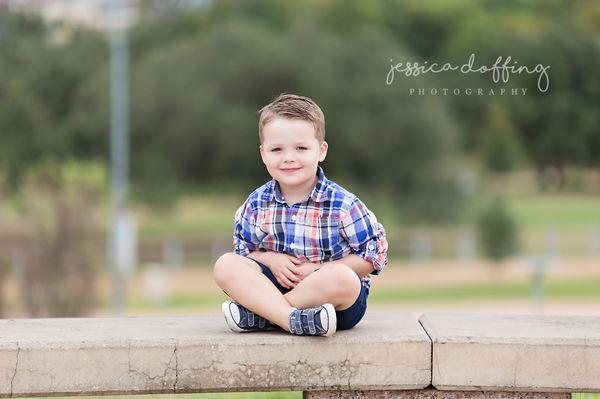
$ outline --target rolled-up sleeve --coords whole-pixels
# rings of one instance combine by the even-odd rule
[[[242,256],[247,256],[249,253],[257,250],[259,245],[259,241],[256,235],[255,223],[256,215],[248,201],[246,201],[237,211],[235,215],[234,222],[233,247],[233,252]]]
[[[373,264],[374,270],[371,274],[378,275],[388,263],[387,255],[388,245],[384,227],[377,220],[375,215],[356,197],[351,203],[347,210],[343,210],[340,219],[340,231],[341,235],[348,243],[354,254]]]

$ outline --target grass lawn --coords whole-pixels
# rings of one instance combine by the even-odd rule
[[[596,195],[570,194],[555,194],[551,195],[538,195],[515,197],[509,198],[509,208],[514,215],[521,227],[526,228],[546,227],[550,224],[568,230],[574,228],[591,228],[595,227],[600,228],[600,198]]]
[[[517,223],[521,253],[537,253],[545,251],[548,237],[557,236],[561,254],[569,256],[587,255],[590,232],[594,229],[600,229],[600,201],[597,195],[569,193],[559,194],[514,195],[507,198],[509,208]],[[180,199],[171,209],[161,211],[141,205],[134,206],[139,228],[140,240],[151,238],[160,240],[171,236],[187,239],[190,243],[203,241],[210,243],[213,239],[226,240],[230,237],[233,227],[233,215],[243,200],[242,196],[208,194],[196,195]],[[393,245],[389,252],[395,256],[407,256],[411,234],[417,227],[401,224],[400,219],[400,211],[390,198],[374,198],[367,203],[386,227],[389,242]],[[456,257],[457,226],[421,226],[431,235],[432,245],[432,257],[439,258]],[[480,197],[473,200],[466,210],[461,226],[475,226],[478,215],[487,202],[486,198]]]
[[[234,213],[243,201],[242,196],[224,195],[199,195],[181,199],[171,209],[161,212],[142,206],[136,206],[141,235],[179,234],[185,236],[201,232],[212,231],[218,233],[229,233],[232,226]],[[509,207],[521,229],[528,230],[544,229],[549,226],[555,226],[566,231],[577,230],[585,230],[596,227],[600,228],[600,200],[597,195],[579,194],[545,194],[513,196],[507,198]],[[377,213],[379,218],[384,221],[393,230],[405,226],[396,226],[394,222],[397,218],[394,214],[396,209],[392,200],[379,197],[369,204]],[[487,200],[483,198],[477,198],[467,210],[465,217],[466,222],[470,223],[475,221],[478,213]]]
[[[441,302],[447,300],[460,300],[471,301],[481,299],[526,299],[531,297],[533,289],[531,281],[522,283],[482,284],[463,285],[447,287],[408,288],[382,289],[374,290],[369,299],[370,303],[383,303],[388,304],[414,302]],[[545,284],[545,299],[589,299],[600,298],[600,279],[579,279],[573,280],[550,281]],[[169,297],[164,304],[157,307],[162,309],[193,308],[202,310],[219,309],[222,301],[227,299],[226,295],[217,292],[216,294],[195,295],[187,294],[176,294]],[[157,308],[156,304],[148,302],[140,297],[130,297],[127,306],[134,309]]]

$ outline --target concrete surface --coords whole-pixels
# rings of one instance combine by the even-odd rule
[[[0,396],[91,395],[95,394],[208,392],[229,391],[275,391],[317,389],[349,389],[360,390],[383,389],[419,389],[429,386],[431,379],[431,342],[415,318],[409,314],[388,312],[384,313],[369,312],[363,321],[352,330],[338,332],[332,338],[314,337],[296,337],[283,332],[268,332],[237,334],[229,331],[222,317],[103,318],[0,320]]]
[[[432,384],[439,390],[476,390],[558,392],[600,392],[600,317],[568,316],[546,316],[427,313],[420,317],[420,321],[433,342]]]

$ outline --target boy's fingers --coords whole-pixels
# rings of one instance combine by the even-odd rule
[[[304,262],[298,258],[295,257],[291,255],[288,255],[288,259],[294,263],[294,264],[298,265]]]
[[[293,288],[294,285],[292,283],[287,277],[288,276],[282,275],[281,280],[281,282],[280,282],[284,287],[289,289]]]
[[[295,263],[291,263],[287,265],[287,269],[291,271],[296,275],[301,275],[302,273],[302,272],[298,266],[299,265],[293,264]]]
[[[279,276],[280,275],[275,275],[275,277],[278,283],[282,286],[286,288],[289,288],[286,285],[285,281],[284,283],[283,275]]]
[[[284,272],[284,275],[289,281],[293,283],[297,283],[300,281],[297,276],[296,276],[292,270],[288,269],[287,272]]]
[[[278,283],[283,287],[286,288],[290,289],[289,288],[281,279],[277,279]]]
[[[302,276],[303,274],[302,270],[298,267],[294,267],[294,268],[290,270],[294,273],[294,277],[297,279],[298,279],[298,276]]]

